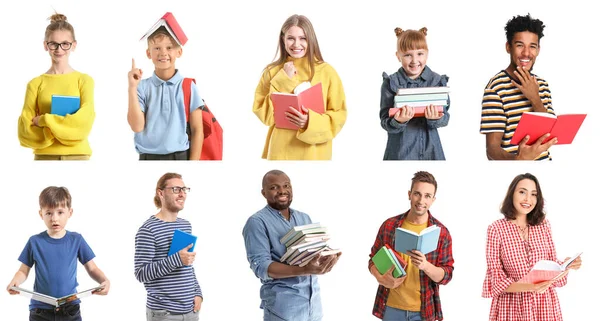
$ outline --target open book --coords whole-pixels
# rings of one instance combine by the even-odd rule
[[[553,261],[545,260],[541,260],[537,262],[529,273],[524,277],[517,283],[526,283],[533,284],[551,280],[556,280],[567,270],[568,266],[582,254],[582,251],[560,265]]]
[[[549,132],[550,136],[542,143],[545,143],[555,137],[559,138],[557,144],[571,144],[574,139],[587,114],[566,114],[558,116],[544,112],[525,112],[521,117],[510,143],[514,145],[518,145],[526,135],[530,135],[528,145],[534,144],[540,137]]]
[[[13,286],[9,289],[16,291],[18,291],[20,295],[45,303],[49,304],[56,307],[59,307],[65,304],[91,295],[95,292],[101,290],[103,286],[96,287],[80,292],[57,298],[32,291],[27,290],[22,288]]]
[[[144,34],[140,40],[146,39],[149,36],[159,28],[163,26],[177,42],[181,46],[185,45],[188,39],[181,27],[171,12],[167,12]]]
[[[297,126],[288,121],[285,115],[289,110],[290,106],[304,114],[301,108],[302,106],[315,112],[322,114],[325,112],[325,108],[321,82],[315,85],[301,91],[296,91],[296,93],[283,93],[275,92],[271,93],[271,100],[273,104],[275,121],[275,127],[280,128],[298,130]]]
[[[401,228],[396,228],[395,235],[395,250],[400,253],[406,253],[411,250],[417,250],[424,254],[426,254],[436,250],[441,229],[438,225],[433,225],[426,228],[419,234],[409,230]]]
[[[74,114],[79,110],[80,106],[80,97],[74,96],[52,95],[51,102],[51,114],[65,116],[68,114]]]

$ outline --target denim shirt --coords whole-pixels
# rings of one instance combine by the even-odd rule
[[[446,86],[449,78],[445,75],[439,75],[426,66],[420,76],[415,79],[410,79],[402,68],[391,75],[383,74],[383,83],[381,89],[380,112],[381,125],[388,133],[388,138],[384,156],[384,160],[445,160],[444,154],[437,129],[447,125],[450,117],[448,110],[450,106],[450,99],[448,99],[448,106],[444,108],[444,114],[439,120],[429,120],[424,117],[413,118],[401,125],[394,117],[389,117],[389,109],[393,107],[395,94],[399,88],[432,87]]]
[[[286,250],[285,244],[281,244],[280,239],[293,227],[313,223],[307,214],[290,209],[290,221],[286,220],[280,212],[267,205],[248,219],[242,233],[244,238],[247,256],[250,266],[254,273],[261,281],[262,285],[260,290],[261,306],[265,311],[265,316],[273,315],[284,320],[293,321],[320,319],[321,314],[320,289],[315,275],[273,279],[268,274],[268,266],[274,262],[280,262],[280,258],[285,254]]]

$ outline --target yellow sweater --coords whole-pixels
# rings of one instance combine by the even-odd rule
[[[330,160],[332,156],[332,141],[342,128],[346,120],[347,114],[345,96],[340,78],[334,69],[327,63],[316,64],[313,78],[309,80],[310,74],[307,57],[299,59],[288,59],[294,62],[297,73],[291,80],[282,68],[283,65],[275,67],[264,72],[256,89],[253,111],[257,116],[269,129],[262,157],[271,160]],[[296,86],[305,81],[310,81],[311,85],[322,83],[325,111],[322,115],[309,110],[308,124],[306,129],[293,130],[275,128],[274,121],[274,110],[270,97],[272,92],[292,93]]]
[[[21,145],[33,149],[34,154],[41,155],[91,155],[92,152],[87,139],[92,127],[95,116],[94,107],[94,81],[89,75],[78,72],[73,72],[66,74],[44,74],[35,78],[28,83],[23,109],[18,121],[18,136]],[[79,110],[74,114],[63,116],[50,114],[52,94],[58,95],[79,96],[81,104]],[[38,121],[39,127],[32,124],[32,119],[37,115],[41,115]]]

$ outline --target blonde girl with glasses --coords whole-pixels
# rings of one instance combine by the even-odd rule
[[[92,153],[88,140],[95,116],[93,100],[94,92],[94,81],[89,75],[81,73],[73,69],[69,63],[70,54],[76,49],[77,43],[73,27],[62,14],[56,13],[49,18],[50,22],[46,29],[43,45],[51,60],[51,66],[45,73],[32,79],[27,86],[23,109],[18,121],[18,136],[21,146],[33,149],[34,160],[88,160]],[[53,95],[74,97],[79,98],[79,107],[76,111],[63,115],[52,113],[51,107]]]

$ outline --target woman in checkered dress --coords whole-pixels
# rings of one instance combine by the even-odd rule
[[[486,250],[487,272],[483,287],[483,297],[492,299],[489,321],[563,321],[557,294],[554,288],[565,286],[569,269],[578,269],[581,265],[581,258],[577,258],[568,268],[566,272],[560,275],[557,279],[534,284],[526,283],[518,283],[531,269],[539,260],[550,260],[562,264],[557,258],[551,231],[550,223],[545,219],[544,202],[541,189],[537,178],[528,173],[516,176],[509,187],[501,207],[501,211],[505,217],[492,223],[488,228]]]

